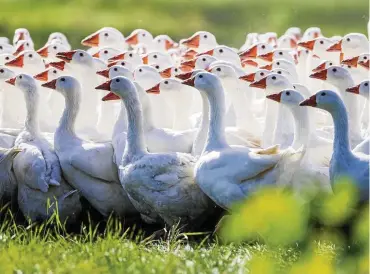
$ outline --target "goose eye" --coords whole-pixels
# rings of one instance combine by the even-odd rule
[[[273,76],[272,79],[275,80],[276,80],[276,76]]]
[[[21,76],[20,74],[19,79],[22,79],[22,75]]]
[[[325,96],[326,94],[327,93],[323,92],[322,91],[321,96]]]
[[[329,62],[329,66],[332,66],[334,64],[330,63]]]
[[[1,45],[0,47],[1,51],[3,48]]]
[[[120,79],[116,79],[116,82],[120,82]]]
[[[139,72],[142,72],[142,69],[139,69]]]
[[[365,60],[367,60],[367,57],[365,56],[362,58]]]
[[[206,60],[206,58],[202,58],[202,61],[205,62]]]
[[[221,68],[218,68],[215,70],[220,72],[221,70]]]
[[[118,71],[118,69],[116,68],[114,68],[114,71]]]
[[[199,75],[199,78],[203,78],[203,75]]]
[[[335,68],[331,71],[336,72],[337,72],[337,69]]]
[[[220,48],[219,53],[223,53],[223,49],[221,49]]]
[[[108,51],[106,50],[105,49],[104,54],[108,54]]]
[[[350,69],[351,67],[349,64],[348,68]]]
[[[166,81],[163,83],[167,85],[168,83],[168,81]]]
[[[349,38],[346,39],[348,43],[349,42],[352,40]]]
[[[82,57],[85,55],[82,53],[80,53],[79,56]]]
[[[153,59],[154,57],[156,60],[157,56],[158,55],[153,55]]]
[[[133,56],[131,52],[129,55],[129,57],[132,57]]]
[[[296,89],[296,86],[293,85],[293,88]]]
[[[278,65],[280,65],[280,62],[275,63]]]
[[[204,37],[206,40],[208,36],[206,35],[204,35]]]
[[[261,71],[260,76],[264,76],[264,73],[262,72]]]
[[[368,83],[365,83],[364,86],[368,86]]]
[[[53,70],[53,73],[56,74],[58,72],[55,70]]]
[[[125,66],[125,62],[121,62],[121,65],[124,66]]]
[[[105,33],[104,36],[107,37],[110,35],[107,33]]]
[[[279,55],[283,55],[283,52],[279,52]]]
[[[143,33],[142,36],[145,37],[146,35],[147,34]]]
[[[285,93],[287,94],[285,95],[290,96],[290,92],[289,91]]]
[[[59,79],[63,82],[65,81],[65,78],[63,78]]]
[[[160,69],[159,68],[158,64],[157,66],[155,66],[156,69]]]
[[[320,44],[324,44],[324,41],[320,41]]]
[[[176,72],[178,72],[178,69],[176,68],[173,70]]]
[[[265,45],[262,45],[261,48],[264,49],[265,49]]]
[[[57,50],[57,47],[55,46],[52,48],[55,50]]]
[[[0,73],[4,73],[4,70],[2,69],[0,69]]]
[[[6,60],[9,60],[9,57],[5,57]]]
[[[307,55],[309,52],[309,50],[304,51],[306,52]]]
[[[159,39],[158,42],[159,43],[162,41]]]
[[[34,56],[31,54],[28,55],[30,59],[31,58]]]

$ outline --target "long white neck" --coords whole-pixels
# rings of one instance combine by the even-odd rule
[[[298,149],[302,146],[306,146],[308,144],[311,132],[311,127],[310,123],[309,118],[308,108],[304,108],[299,106],[293,106],[288,108],[292,111],[292,113],[294,120],[294,137],[293,141],[292,146],[294,149]]]
[[[64,97],[65,99],[65,108],[63,112],[62,116],[60,120],[59,125],[56,131],[56,135],[59,136],[63,136],[62,138],[67,136],[72,137],[77,137],[75,131],[75,125],[76,119],[80,109],[81,94],[80,87],[76,87],[75,89],[70,92],[65,93]]]
[[[32,85],[30,85],[28,90],[26,91],[25,98],[27,113],[26,119],[25,122],[25,129],[34,135],[38,135],[40,134],[39,123],[39,94],[36,86]]]
[[[128,126],[126,144],[123,156],[122,163],[126,163],[130,161],[133,157],[139,157],[148,152],[147,150],[144,138],[142,109],[136,92],[129,98],[123,100],[127,113],[128,122]]]
[[[217,85],[212,91],[208,93],[208,99],[210,107],[209,120],[209,126],[208,135],[204,151],[205,152],[222,149],[223,148],[228,147],[225,136],[225,115],[226,111],[224,90],[221,85]]]
[[[127,114],[123,101],[121,101],[120,106],[120,111],[115,124],[114,127],[112,136],[113,138],[117,136],[123,132],[126,132],[127,130],[127,123],[128,125],[127,118]]]
[[[201,155],[205,145],[207,137],[207,135],[209,127],[209,103],[206,95],[202,92],[200,92],[200,93],[202,100],[202,113],[200,125],[198,129],[196,137],[193,144],[192,153],[194,155]]]

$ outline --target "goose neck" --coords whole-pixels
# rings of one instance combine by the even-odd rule
[[[26,104],[27,114],[25,122],[25,129],[34,135],[38,135],[40,134],[39,123],[39,94],[36,86],[31,86],[27,92],[27,94],[25,97]]]
[[[72,92],[67,92],[64,98],[65,98],[65,108],[59,123],[59,126],[56,132],[57,135],[63,135],[63,136],[67,135],[76,137],[75,128],[75,124],[78,113],[79,113],[81,97],[81,93],[80,88],[76,88],[73,90],[70,91]]]
[[[307,108],[303,108],[299,106],[294,106],[290,108],[294,118],[294,137],[293,141],[292,146],[295,149],[299,149],[302,145],[306,146],[308,144],[311,132],[311,127],[309,119],[308,109]]]
[[[349,132],[348,117],[345,105],[340,101],[337,106],[329,111],[332,116],[334,124],[334,141],[333,146],[334,144],[333,151],[336,152],[341,152],[350,153]]]

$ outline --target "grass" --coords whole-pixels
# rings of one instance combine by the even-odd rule
[[[326,36],[355,32],[366,33],[366,25],[368,20],[369,2],[365,0],[350,1],[346,0],[312,0],[308,1],[294,0],[263,0],[204,0],[200,1],[192,0],[140,0],[142,1],[126,0],[121,1],[115,0],[108,1],[100,0],[68,0],[64,1],[54,0],[0,0],[1,9],[0,14],[0,35],[11,37],[15,28],[24,27],[29,28],[38,48],[44,43],[50,33],[54,31],[66,32],[74,47],[79,47],[81,39],[103,26],[110,26],[118,28],[127,36],[134,28],[146,28],[154,34],[166,33],[176,39],[186,37],[198,30],[203,29],[215,33],[219,43],[226,43],[233,46],[240,46],[244,41],[246,32],[258,32],[275,31],[280,34],[291,26],[298,26],[304,29],[311,26],[320,26]]]

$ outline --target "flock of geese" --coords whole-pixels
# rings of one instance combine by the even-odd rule
[[[315,187],[330,192],[337,179],[344,176],[349,177],[358,188],[361,202],[369,202],[369,40],[364,34],[350,33],[344,36],[325,37],[318,27],[309,28],[302,34],[300,28],[292,27],[279,37],[273,32],[261,34],[249,33],[240,49],[219,44],[211,32],[199,31],[177,43],[166,35],[155,36],[143,29],[136,29],[127,38],[115,28],[105,27],[81,40],[88,50],[72,50],[65,34],[53,32],[44,46],[36,51],[28,29],[16,29],[12,44],[4,36],[0,40],[0,201],[16,204],[24,216],[31,221],[46,220],[57,211],[61,221],[76,221],[86,209],[81,202],[82,198],[105,219],[112,214],[123,218],[138,218],[148,224],[173,225],[179,222],[192,228],[200,227],[217,208],[227,211],[262,186],[279,185],[292,188],[298,194],[307,187]]]

